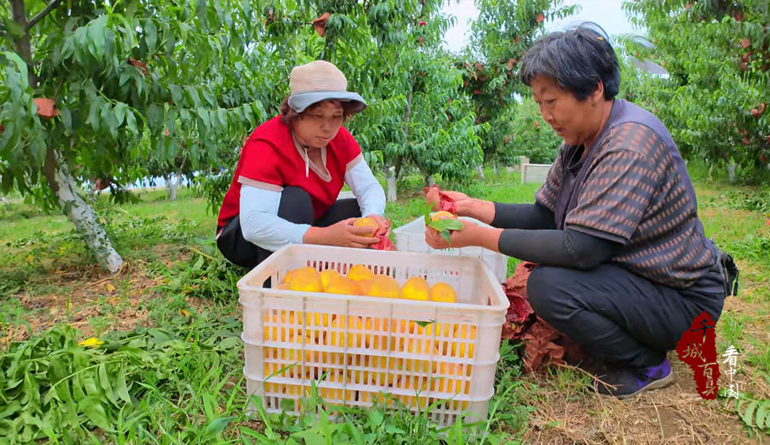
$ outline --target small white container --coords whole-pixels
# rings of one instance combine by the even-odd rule
[[[393,230],[394,238],[394,243],[398,251],[438,254],[479,258],[489,267],[499,283],[504,283],[507,279],[507,265],[508,259],[505,255],[477,246],[472,246],[460,248],[438,249],[431,248],[425,241],[425,224],[424,217],[420,217],[408,223]],[[459,219],[489,228],[490,226],[472,218],[466,217],[460,217]]]

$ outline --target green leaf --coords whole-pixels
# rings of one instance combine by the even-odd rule
[[[107,373],[106,365],[103,363],[98,366],[98,378],[100,386],[104,391],[104,393],[111,402],[117,406],[118,405],[118,401],[112,387],[110,383],[110,378]]]
[[[78,378],[81,382],[86,392],[87,396],[98,396],[101,392],[99,391],[95,376],[92,369],[78,374]]]
[[[129,129],[135,134],[139,133],[138,132],[138,129],[136,119],[134,114],[132,110],[128,110],[126,116],[126,124]]]
[[[207,131],[211,128],[211,124],[210,115],[208,111],[202,108],[197,108],[197,112],[202,121],[206,131]]]
[[[226,417],[224,418],[218,418],[208,423],[203,433],[203,440],[210,440],[215,438],[223,432],[227,426],[235,417]]]
[[[149,107],[147,113],[147,118],[148,124],[153,130],[157,130],[161,128],[164,123],[164,113],[163,109],[156,103],[152,103]]]
[[[119,87],[123,87],[127,82],[131,80],[131,74],[130,70],[124,70],[120,75],[119,80],[119,84],[118,82]]]
[[[88,32],[87,39],[88,37],[88,48],[94,58],[100,61],[104,58],[104,46],[106,38],[105,33],[108,17],[107,15],[103,15],[90,23],[87,28]]]
[[[449,230],[460,230],[464,228],[463,222],[459,220],[455,219],[446,218],[441,220],[428,222],[428,225],[432,228],[438,231]]]
[[[5,403],[4,405],[0,410],[0,420],[9,417],[15,418],[21,410],[21,403],[17,400],[13,400],[9,403]]]
[[[753,415],[755,410],[759,403],[759,401],[755,400],[749,403],[746,409],[741,417],[742,420],[747,426],[752,427],[753,425]]]
[[[3,23],[10,36],[15,39],[24,36],[24,29],[17,23],[11,19],[3,18]]]
[[[762,430],[769,425],[765,425],[765,419],[770,409],[770,400],[764,400],[758,408],[756,412],[756,425],[758,429]]]
[[[25,90],[29,87],[28,76],[28,69],[27,65],[20,56],[19,56],[14,52],[8,51],[3,53],[4,56],[11,61],[16,68],[20,75],[18,77],[18,85],[21,90]]]
[[[113,114],[114,107],[110,106],[112,105],[107,103],[101,108],[101,121],[104,125],[105,122],[109,131],[113,138],[117,138],[117,130],[118,126],[116,122],[116,117],[114,113]]]
[[[226,113],[224,109],[220,108],[217,111],[218,118],[220,123],[223,126],[222,130],[225,130],[228,126]]]
[[[125,374],[125,367],[123,364],[117,373],[116,378],[116,386],[115,390],[118,396],[121,399],[127,403],[131,403],[131,397],[130,397],[126,383]]]
[[[71,111],[69,108],[65,108],[61,110],[60,111],[60,116],[63,124],[65,128],[68,132],[72,132],[72,116]]]
[[[406,431],[394,425],[390,424],[385,427],[385,431],[388,433],[401,435],[406,434]]]
[[[151,53],[155,52],[156,47],[157,43],[157,28],[154,23],[152,18],[145,20],[144,30],[143,30],[148,50]]]
[[[187,87],[186,90],[189,96],[195,107],[201,107],[201,102],[197,89],[194,87]]]
[[[236,336],[226,338],[217,344],[214,349],[217,350],[225,350],[232,349],[238,347],[242,344],[240,337]]]
[[[103,101],[100,97],[96,97],[91,103],[87,120],[86,119],[86,124],[91,125],[94,131],[98,132],[100,128],[100,121],[101,123],[100,114],[103,103]]]
[[[123,124],[125,119],[128,108],[127,104],[122,102],[118,102],[114,109],[114,113],[116,124],[118,127]]]
[[[289,412],[294,410],[295,408],[295,401],[292,399],[282,399],[280,403],[280,406],[283,411]]]
[[[320,434],[314,430],[307,430],[292,434],[292,436],[298,438],[303,439],[306,445],[326,445],[326,441],[324,437]]]
[[[105,410],[99,397],[91,396],[84,399],[78,403],[79,408],[93,424],[107,431],[111,431],[112,429]]]
[[[175,85],[168,86],[172,96],[172,100],[175,105],[180,105],[178,106],[184,105],[184,99],[182,90],[179,86]]]
[[[208,104],[208,105],[212,107],[216,107],[217,105],[217,101],[214,95],[210,92],[208,88],[202,88],[202,93],[204,98]]]
[[[430,225],[431,221],[430,217],[432,210],[432,204],[428,204],[426,203],[423,211],[424,219],[424,223],[427,228]]]
[[[164,34],[166,46],[166,54],[170,56],[173,52],[176,44],[175,35],[171,32],[165,32]]]
[[[435,322],[435,320],[425,321],[421,321],[413,320],[415,323],[416,324],[421,327],[424,328],[431,324]]]

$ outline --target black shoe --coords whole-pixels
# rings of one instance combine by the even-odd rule
[[[605,383],[595,382],[594,386],[600,395],[613,396],[619,399],[627,398],[648,390],[663,388],[675,383],[676,378],[666,357],[659,365],[644,368],[616,367],[606,367],[605,371],[597,377]]]

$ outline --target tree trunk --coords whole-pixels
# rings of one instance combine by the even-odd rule
[[[410,88],[407,94],[407,99],[404,116],[403,117],[403,123],[402,130],[404,134],[404,142],[408,147],[408,141],[409,129],[408,125],[410,118],[411,111],[412,93],[412,89]],[[397,157],[395,164],[395,176],[394,180],[397,180],[400,176],[404,161],[405,155],[402,154]],[[408,152],[407,151],[406,156],[408,156],[412,153]]]
[[[393,202],[397,201],[397,186],[396,167],[389,167],[386,169],[387,189],[387,202]]]
[[[493,167],[493,173],[495,176],[499,174],[498,166],[496,161],[493,161],[492,165]]]
[[[736,179],[736,172],[737,164],[733,162],[732,163],[728,163],[726,167],[727,167],[729,181],[730,183],[734,183]]]
[[[412,95],[412,88],[407,92],[407,99],[403,121],[403,130],[405,134],[405,139],[407,139],[409,131],[408,130],[408,125],[410,118],[411,109]]]
[[[28,81],[30,86],[33,90],[37,88],[37,80],[33,65],[32,66],[31,43],[29,33],[24,0],[9,0],[11,4],[12,19],[22,28],[23,34],[14,41],[14,46],[17,53],[27,65],[28,69]]]
[[[395,178],[398,179],[403,165],[404,157],[400,154],[397,158],[395,165]]]
[[[476,168],[478,176],[479,174],[480,179],[485,179],[485,178],[482,166],[481,165],[477,165]]]
[[[124,262],[112,246],[103,227],[99,223],[93,208],[86,203],[77,192],[76,182],[69,172],[63,157],[57,155],[53,147],[48,147],[45,163],[43,167],[43,172],[63,211],[74,224],[96,256],[97,260],[111,272],[116,272]],[[32,61],[32,54],[29,30],[61,4],[63,0],[53,0],[43,10],[30,20],[27,20],[24,0],[10,0],[12,12],[12,19],[24,30],[23,34],[14,41],[15,50],[28,66],[28,79],[30,87],[34,90],[38,87],[38,81]]]
[[[168,200],[173,201],[176,199],[178,186],[179,186],[182,180],[181,174],[178,172],[174,178],[171,174],[166,175],[166,188]]]
[[[426,183],[428,187],[431,187],[435,185],[435,181],[434,180],[433,175],[428,175],[426,178]]]
[[[98,261],[112,273],[117,272],[123,263],[123,260],[113,247],[104,229],[98,221],[95,211],[80,196],[77,192],[77,187],[74,179],[68,171],[63,159],[55,153],[54,149],[49,147],[44,168],[44,173],[48,183],[57,198],[60,205],[67,216],[81,234],[89,247],[94,253]]]

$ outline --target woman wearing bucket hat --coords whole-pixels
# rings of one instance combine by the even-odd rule
[[[280,107],[281,114],[257,127],[246,141],[241,153],[230,188],[226,194],[218,217],[217,240],[218,248],[227,259],[237,265],[252,268],[283,246],[302,243],[364,248],[379,241],[376,237],[365,236],[371,229],[352,226],[354,218],[369,216],[384,228],[385,193],[363,158],[359,145],[343,125],[347,118],[368,106],[358,93],[347,91],[347,79],[337,67],[327,61],[316,61],[293,68],[290,78],[290,94]],[[336,199],[345,183],[350,187],[356,199]]]

